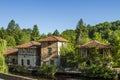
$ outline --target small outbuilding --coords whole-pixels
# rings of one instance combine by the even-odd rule
[[[101,53],[103,56],[104,57],[111,57],[112,55],[111,54],[111,50],[112,46],[99,42],[95,40],[93,40],[89,42],[85,44],[84,44],[77,48],[78,52],[82,57],[86,56],[90,54],[90,51],[92,51],[93,47],[97,47],[96,48],[100,55]]]

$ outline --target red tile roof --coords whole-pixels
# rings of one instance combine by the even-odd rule
[[[46,38],[45,38],[39,41],[42,42],[54,41],[67,42],[67,40],[62,37],[58,36],[50,36]]]
[[[13,54],[17,54],[18,53],[18,49],[14,48],[15,49],[11,48],[9,49],[7,49],[4,54],[6,55]]]
[[[32,41],[18,46],[15,48],[26,48],[33,47],[37,47],[41,45],[40,43],[35,41]]]
[[[111,48],[112,46],[107,45],[94,40],[92,41],[80,46],[80,48],[88,48],[92,47],[105,48]]]

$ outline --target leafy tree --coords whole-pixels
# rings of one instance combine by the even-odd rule
[[[8,48],[9,47],[15,47],[16,46],[16,42],[14,38],[11,36],[7,36],[6,39]]]
[[[22,31],[30,35],[31,35],[32,31],[33,30],[29,28],[27,29],[23,28],[25,29],[22,29]]]
[[[31,40],[36,40],[34,41],[39,40],[40,37],[38,27],[37,25],[34,25],[31,35]]]
[[[64,67],[76,67],[77,65],[77,63],[75,59],[77,59],[75,57],[76,55],[74,49],[73,45],[72,47],[71,44],[67,43],[69,44],[62,46],[60,50],[61,58],[61,65]]]
[[[59,36],[60,34],[58,30],[56,29],[53,33],[54,36]]]
[[[96,40],[103,43],[109,44],[109,42],[107,40],[103,39],[102,38],[101,34],[97,32],[96,32],[92,35],[94,35],[93,40]]]
[[[19,45],[30,41],[30,35],[26,33],[21,31],[19,34],[19,38],[18,43]]]
[[[46,38],[47,36],[47,35],[43,33],[43,34],[40,35],[40,39]]]
[[[5,39],[7,37],[7,33],[5,29],[2,27],[1,26],[0,34],[0,38]]]
[[[6,41],[2,39],[0,39],[0,72],[4,72],[3,73],[8,71],[7,65],[5,64],[4,53],[4,52],[6,48]]]
[[[75,46],[75,36],[76,34],[74,30],[66,30],[62,32],[61,35],[63,37],[69,41],[69,45],[70,44],[74,46]]]
[[[49,32],[47,35],[48,36],[52,36],[53,34]]]
[[[120,46],[120,38],[119,34],[120,36],[120,31],[118,30],[114,31],[112,31],[109,33],[109,37],[108,40],[111,44],[113,46]],[[113,37],[113,35],[114,35],[114,36]]]

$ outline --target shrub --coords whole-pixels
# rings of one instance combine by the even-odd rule
[[[111,79],[115,77],[116,76],[116,72],[112,70],[107,66],[99,65],[93,65],[95,64],[91,65],[90,68],[89,66],[85,73],[86,76],[91,77],[99,77],[107,79]]]
[[[45,75],[49,76],[53,76],[56,71],[57,67],[56,69],[56,66],[52,65],[54,66],[48,66],[47,64],[43,64],[40,68],[38,72],[40,75],[44,75],[47,76]]]

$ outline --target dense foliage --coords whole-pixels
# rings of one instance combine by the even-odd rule
[[[7,66],[5,62],[4,56],[4,52],[6,48],[6,41],[1,39],[0,40],[0,72],[7,72],[8,70]]]
[[[101,64],[102,65],[98,64],[100,65],[93,65],[95,64],[91,65],[92,66],[88,67],[88,69],[86,69],[85,74],[85,76],[92,77],[98,77],[96,78],[100,77],[99,78],[109,79],[113,79],[116,75],[117,73],[109,68],[109,67],[106,66]]]
[[[52,65],[50,66],[46,64],[43,64],[39,69],[38,73],[41,75],[48,76],[52,76],[50,77],[54,76],[55,73],[57,69],[56,66],[53,65],[52,67]]]

